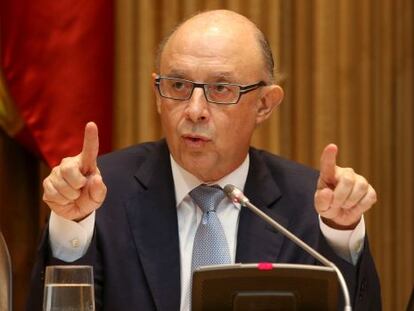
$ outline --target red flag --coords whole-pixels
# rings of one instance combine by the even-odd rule
[[[8,93],[23,120],[26,127],[15,136],[34,151],[39,153],[49,165],[53,166],[59,163],[62,157],[74,155],[80,152],[82,146],[84,126],[89,121],[96,121],[100,132],[100,153],[111,151],[113,85],[114,31],[113,0],[0,0],[1,65]]]

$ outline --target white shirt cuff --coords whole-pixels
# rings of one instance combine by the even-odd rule
[[[88,217],[79,222],[68,220],[56,214],[52,210],[49,222],[49,240],[53,256],[63,261],[72,262],[82,257],[87,251],[91,242],[93,234],[95,221],[95,212],[91,213]]]
[[[356,265],[364,246],[365,230],[365,226],[364,217],[362,216],[360,221],[356,227],[352,230],[340,230],[334,229],[325,224],[319,215],[320,228],[329,245],[330,245],[337,255],[343,259],[354,265]]]

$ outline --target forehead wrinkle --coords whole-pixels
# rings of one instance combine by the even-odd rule
[[[233,81],[235,77],[234,76],[234,72],[232,71],[213,71],[208,73],[207,77],[203,78],[207,81],[216,81],[220,80]],[[187,72],[185,70],[177,69],[172,69],[168,71],[166,71],[163,75],[165,76],[190,80],[193,79],[193,71]],[[194,80],[194,82],[204,82],[202,81],[198,81]]]
[[[204,52],[199,55],[199,50],[196,49],[183,51],[179,45],[175,45],[166,50],[164,56],[164,60],[161,65],[160,74],[165,75],[169,75],[194,81],[205,82],[209,82],[223,80],[226,82],[241,83],[247,83],[253,78],[255,79],[260,78],[260,71],[255,69],[260,66],[254,66],[250,58],[233,53],[226,55],[203,56]],[[250,71],[240,70],[242,68],[250,68]],[[178,47],[179,51],[175,50],[175,47]]]
[[[235,83],[238,78],[234,66],[221,59],[213,58],[208,58],[207,60],[204,58],[200,58],[174,53],[174,55],[168,58],[162,65],[160,73],[162,75],[174,76],[174,77],[186,79],[194,81],[207,82],[220,80],[227,80]]]

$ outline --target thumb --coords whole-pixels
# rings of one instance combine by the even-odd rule
[[[80,156],[80,167],[82,174],[86,175],[92,173],[96,172],[96,165],[97,167],[96,160],[98,155],[99,149],[99,143],[98,130],[97,125],[93,122],[88,122],[85,127],[83,145],[82,150]]]
[[[320,160],[320,178],[325,184],[335,186],[336,184],[336,179],[335,175],[336,171],[336,159],[338,151],[338,147],[334,144],[328,144],[330,145],[326,146],[322,153]]]

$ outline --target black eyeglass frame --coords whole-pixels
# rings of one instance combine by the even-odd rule
[[[206,101],[212,103],[222,105],[232,105],[238,103],[242,95],[257,89],[264,86],[267,86],[267,83],[263,81],[260,81],[256,83],[248,85],[243,85],[231,83],[198,83],[190,80],[184,79],[158,75],[155,80],[155,84],[161,97],[162,97],[174,100],[184,101],[189,100],[192,96],[193,92],[195,88],[202,88]],[[180,81],[187,82],[192,84],[192,88],[187,98],[180,99],[167,96],[161,93],[160,84],[161,79],[170,80],[175,80]],[[209,85],[224,85],[235,86],[239,87],[239,92],[237,100],[233,102],[220,102],[208,99],[207,94],[207,89]]]

